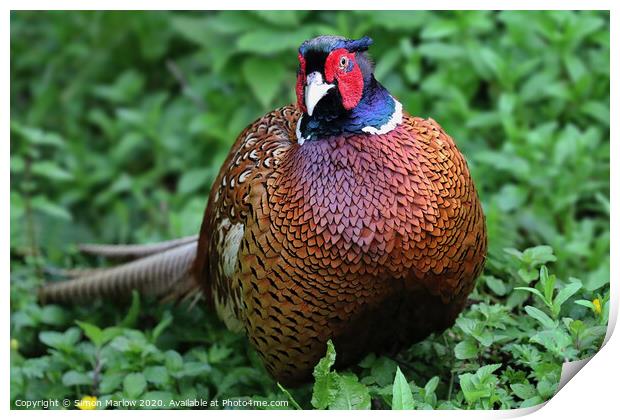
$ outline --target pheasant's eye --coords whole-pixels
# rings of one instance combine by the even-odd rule
[[[347,67],[349,63],[349,61],[347,57],[346,56],[342,56],[340,59],[339,66],[342,70],[345,70]]]

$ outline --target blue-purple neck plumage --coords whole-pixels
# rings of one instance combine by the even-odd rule
[[[336,36],[320,36],[303,43],[299,49],[299,67],[296,92],[298,108],[304,112],[297,125],[297,140],[301,145],[306,141],[313,141],[349,133],[385,134],[402,122],[402,105],[375,79],[373,66],[366,52],[372,41],[368,36],[354,41]]]

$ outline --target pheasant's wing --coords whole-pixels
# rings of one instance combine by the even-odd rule
[[[208,302],[214,306],[219,316],[226,324],[229,329],[239,331],[242,327],[242,314],[243,306],[241,302],[242,289],[238,278],[240,249],[242,245],[249,213],[257,211],[256,207],[260,205],[260,196],[283,155],[295,141],[295,125],[300,115],[294,106],[290,105],[274,111],[260,118],[244,130],[237,139],[221,169],[212,188],[201,229],[196,262],[194,268],[195,277],[204,290]]]

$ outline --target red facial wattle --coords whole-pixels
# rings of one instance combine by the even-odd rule
[[[296,86],[297,104],[298,109],[302,112],[306,113],[306,107],[304,101],[304,88],[306,76],[305,71],[306,73],[306,67],[305,60],[302,54],[298,53],[298,59],[300,64],[298,73]]]
[[[338,82],[338,87],[342,100],[343,107],[348,110],[355,108],[362,97],[364,84],[363,77],[361,70],[355,59],[355,53],[350,53],[344,48],[333,50],[328,56],[325,63],[325,77],[327,83],[333,83],[335,78]],[[345,67],[341,66],[341,61],[344,56],[349,63]]]

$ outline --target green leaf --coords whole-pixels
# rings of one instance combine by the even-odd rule
[[[370,353],[364,357],[359,363],[358,366],[362,367],[363,368],[369,369],[373,366],[377,359],[376,355],[374,353]]]
[[[166,367],[169,371],[174,372],[181,370],[183,367],[184,362],[182,356],[174,350],[168,350],[165,354],[165,363]]]
[[[336,385],[337,391],[332,401],[329,405],[329,408],[335,410],[366,410],[370,409],[371,403],[370,393],[365,385],[359,382],[357,377],[352,374],[345,374],[341,376],[337,376]]]
[[[210,373],[213,369],[211,365],[203,362],[191,361],[186,361],[183,366],[183,368],[179,372],[173,373],[176,378],[190,377],[194,377]]]
[[[544,379],[539,381],[536,388],[541,397],[545,399],[551,398],[556,392],[558,387],[558,383],[554,381],[549,381],[548,379]]]
[[[580,110],[584,113],[592,117],[606,125],[609,125],[610,111],[608,106],[600,102],[594,101],[587,101],[586,103],[581,105]]]
[[[23,172],[25,168],[25,161],[22,157],[18,156],[11,156],[10,159],[10,172],[13,173],[19,174]]]
[[[233,351],[230,347],[216,343],[209,348],[208,355],[208,359],[210,363],[220,363],[226,359]]]
[[[64,140],[59,134],[44,131],[38,128],[25,126],[11,120],[11,130],[18,135],[33,145],[44,146],[52,146],[58,148],[62,148],[66,145]]]
[[[67,352],[73,352],[75,349],[75,344],[80,340],[80,330],[77,328],[70,328],[63,333],[52,331],[44,331],[39,333],[39,337],[40,341],[50,347]]]
[[[421,44],[418,48],[419,52],[425,57],[432,59],[441,60],[452,60],[460,58],[464,55],[464,51],[461,47],[454,45],[446,43],[436,42],[428,42]]]
[[[549,329],[553,329],[557,327],[557,324],[548,316],[540,310],[534,307],[530,306],[526,306],[524,309],[528,314],[535,319],[540,322],[543,327]]]
[[[402,60],[401,51],[398,49],[393,49],[384,56],[382,61],[377,64],[375,70],[375,75],[377,80],[381,80],[388,74],[393,71],[394,67]]]
[[[549,262],[553,262],[557,260],[557,259],[553,253],[553,248],[549,246],[545,245],[533,247],[526,249],[523,253],[523,261],[533,266],[537,266]]]
[[[81,321],[75,321],[78,326],[83,330],[85,334],[93,343],[96,347],[100,347],[102,343],[103,332],[100,328],[92,324]]]
[[[410,410],[414,409],[414,405],[413,396],[411,389],[406,379],[402,373],[399,367],[397,367],[396,373],[393,384],[392,391],[392,410]]]
[[[587,73],[587,70],[583,63],[578,56],[572,54],[568,54],[564,56],[564,63],[571,79],[574,83],[578,81]]]
[[[268,55],[284,51],[296,50],[303,41],[311,37],[314,30],[309,27],[304,27],[294,32],[284,32],[260,29],[252,32],[248,32],[237,39],[237,47],[239,51],[255,54],[261,54]]]
[[[31,201],[32,207],[37,210],[47,215],[60,219],[67,221],[72,221],[72,216],[68,211],[62,207],[52,202],[47,198],[43,196],[35,196]]]
[[[190,16],[184,15],[186,16],[176,16],[171,19],[170,20],[171,27],[188,40],[204,47],[208,48],[214,40],[219,39],[214,34],[213,30],[208,23],[203,17]]]
[[[92,385],[93,381],[91,377],[87,374],[82,372],[78,372],[74,370],[67,371],[62,377],[62,381],[63,385],[67,386],[84,385]]]
[[[406,33],[417,32],[417,29],[422,27],[429,22],[431,17],[424,11],[406,11],[402,10],[380,11],[373,10],[365,12],[368,19],[373,20],[375,25],[383,27],[391,31],[402,31]]]
[[[582,286],[581,282],[577,281],[572,283],[571,283],[560,289],[553,301],[554,312],[557,316],[560,312],[562,304],[580,290]]]
[[[524,400],[527,400],[537,395],[536,388],[532,385],[528,383],[523,384],[522,382],[517,384],[511,384],[510,387],[518,397]]]
[[[492,276],[484,276],[484,280],[486,285],[497,295],[502,296],[506,295],[507,291],[506,286],[503,281]]]
[[[518,274],[521,279],[527,284],[529,284],[538,277],[538,271],[534,269],[533,269],[522,268],[518,270]],[[545,299],[543,298],[541,294],[541,298]]]
[[[59,182],[71,180],[74,177],[70,173],[60,167],[55,163],[51,161],[42,161],[40,162],[36,162],[31,165],[31,169],[32,173],[43,178]]]
[[[391,359],[385,356],[381,356],[375,360],[371,367],[370,375],[375,381],[379,386],[385,386],[389,385],[393,383],[393,379],[397,368],[397,363]]]
[[[179,181],[177,189],[179,193],[184,194],[190,194],[201,188],[205,188],[209,186],[208,181],[212,173],[211,168],[200,168],[196,169],[190,169],[184,172]]]
[[[253,57],[245,60],[242,66],[242,72],[247,83],[250,87],[254,95],[264,108],[271,104],[282,85],[285,74],[285,70],[283,66],[275,60],[271,60],[264,58]]]
[[[566,332],[556,329],[547,329],[539,332],[529,339],[531,342],[540,344],[557,356],[565,357],[569,357],[566,351],[568,347],[572,345],[572,339]]]
[[[433,376],[427,383],[424,388],[425,392],[427,396],[434,393],[439,383],[439,377],[437,376]]]
[[[467,335],[475,335],[478,327],[481,325],[475,320],[464,316],[460,316],[456,321],[456,325]]]
[[[483,366],[478,369],[476,373],[476,376],[482,379],[482,378],[486,378],[492,376],[490,375],[502,366],[501,362],[497,364],[491,364]]]
[[[474,375],[470,373],[459,375],[459,380],[461,389],[465,398],[468,403],[473,403],[477,401],[484,396],[488,395],[488,390],[484,389],[479,389],[475,386],[473,381]]]
[[[101,338],[101,344],[102,346],[109,342],[115,338],[123,333],[123,329],[118,327],[108,327],[103,330]]]
[[[456,345],[454,349],[455,355],[458,359],[462,360],[474,358],[478,356],[478,349],[476,343],[470,340],[464,340]]]
[[[109,327],[103,330],[96,326],[92,324],[81,321],[76,321],[76,323],[84,332],[84,333],[96,347],[100,348],[108,342],[118,336],[122,334],[122,329],[118,327]]]
[[[466,400],[470,405],[482,399],[491,397],[496,392],[497,378],[493,373],[493,372],[500,368],[502,364],[493,364],[480,367],[475,374],[468,373],[459,375],[459,378],[461,389]]]
[[[497,198],[498,205],[503,211],[508,212],[514,211],[521,208],[526,201],[527,197],[527,191],[525,188],[518,186],[509,184],[502,187],[498,195],[496,196]]]
[[[537,395],[524,401],[523,402],[519,407],[520,408],[525,408],[534,406],[543,403],[544,401],[541,397]]]
[[[155,384],[165,384],[169,381],[169,377],[167,369],[163,366],[150,366],[145,368],[143,373],[144,375],[144,379],[149,382]]]
[[[293,405],[296,410],[302,410],[301,406],[300,406],[287,389],[285,388],[278,382],[277,385],[280,390],[284,393],[287,398]]]
[[[95,95],[114,103],[119,103],[131,101],[133,99],[141,92],[144,85],[144,76],[136,70],[131,69],[121,73],[113,84],[109,85],[100,85],[93,88],[93,91]]]
[[[548,273],[547,267],[543,265],[540,269],[539,281],[542,287],[544,294],[544,300],[547,305],[550,305],[553,301],[553,295],[555,283],[555,276],[551,275],[551,277]]]
[[[534,294],[540,298],[543,302],[546,302],[546,300],[542,293],[538,290],[534,288],[528,287],[515,287],[514,290],[521,290],[528,291]]]
[[[64,325],[69,319],[69,315],[64,309],[57,305],[45,305],[41,310],[41,321],[44,323],[49,325],[60,326]]]
[[[610,279],[610,274],[609,261],[603,264],[596,270],[590,273],[584,282],[583,286],[586,290],[591,291],[595,291],[605,286],[609,285]]]
[[[43,378],[46,372],[49,371],[50,359],[52,359],[48,356],[44,356],[44,357],[28,359],[24,360],[21,370],[25,378],[31,379],[34,378],[40,379]]]
[[[132,302],[127,314],[124,319],[120,322],[119,326],[122,327],[129,328],[134,326],[137,320],[140,313],[140,293],[136,290],[132,290]]]
[[[154,343],[157,339],[166,328],[171,324],[173,320],[173,317],[168,310],[164,314],[162,319],[153,330],[152,335],[152,340]]]
[[[123,381],[123,389],[125,394],[130,398],[134,399],[138,397],[145,391],[146,387],[146,381],[144,375],[141,373],[132,373],[127,375]]]
[[[111,393],[117,391],[120,387],[125,377],[125,373],[121,372],[111,372],[107,371],[103,376],[99,385],[99,389],[102,394]]]
[[[595,306],[594,305],[591,301],[585,300],[576,300],[574,303],[588,308],[592,310],[595,310]]]
[[[326,354],[317,364],[314,369],[313,374],[315,380],[311,402],[314,408],[325,409],[333,402],[337,392],[338,392],[337,383],[337,375],[330,371],[336,359],[336,352],[333,344],[330,339],[327,343],[327,349]]]
[[[436,19],[430,21],[429,24],[425,25],[422,30],[420,36],[423,39],[438,39],[447,37],[457,32],[459,28],[457,22],[453,20],[445,19]]]
[[[521,261],[523,260],[523,253],[520,251],[514,248],[504,248],[503,250],[506,254],[510,255],[515,258]]]

